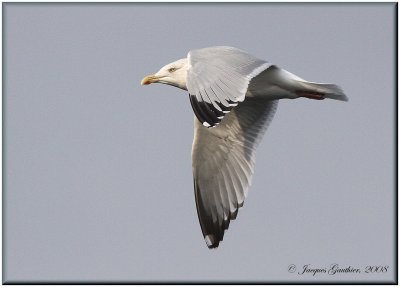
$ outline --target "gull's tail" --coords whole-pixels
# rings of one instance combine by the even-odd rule
[[[296,94],[300,97],[304,97],[321,100],[326,98],[338,100],[343,101],[348,101],[348,98],[340,87],[334,84],[330,84],[316,83],[304,81],[298,81],[301,87],[300,89],[296,90]]]
[[[262,80],[269,82],[290,93],[286,95],[289,98],[303,97],[320,100],[327,98],[332,99],[343,101],[348,101],[348,99],[341,88],[334,84],[322,83],[310,82],[303,79],[283,69],[279,68],[275,66],[271,66],[271,67],[267,69],[264,77]]]

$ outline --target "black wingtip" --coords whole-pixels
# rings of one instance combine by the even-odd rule
[[[193,95],[189,94],[189,98],[192,106],[192,108],[197,118],[205,127],[210,128],[217,126],[221,121],[224,115],[224,112],[220,111],[214,107],[211,103],[204,102],[202,101],[198,101],[195,95]],[[229,107],[228,112],[231,108],[233,107]]]
[[[211,249],[215,249],[219,246],[220,240],[217,239],[215,235],[209,234],[208,236],[207,234],[204,238],[206,242],[208,248]]]

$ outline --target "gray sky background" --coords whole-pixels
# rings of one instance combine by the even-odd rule
[[[4,280],[8,282],[23,281],[263,281],[394,280],[394,89],[395,85],[394,4],[125,4],[27,4],[5,3],[4,8],[4,65],[5,189]],[[256,170],[249,196],[217,250],[208,250],[202,236],[196,212],[191,171],[191,149],[193,133],[193,112],[186,92],[165,85],[139,86],[142,77],[177,59],[184,58],[189,50],[213,45],[228,45],[238,47],[311,81],[336,83],[343,87],[350,100],[346,103],[332,100],[318,101],[304,99],[280,101],[277,113],[258,150]],[[307,263],[312,268],[325,268],[334,263],[364,270],[367,265],[389,266],[388,272],[381,274],[300,275],[288,272],[288,265],[295,264],[299,269]]]

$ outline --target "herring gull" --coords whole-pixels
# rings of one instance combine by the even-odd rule
[[[279,99],[294,99],[302,97],[318,100],[322,100],[326,98],[347,101],[347,97],[337,85],[309,82],[266,61],[257,58],[237,48],[221,46],[190,50],[187,57],[166,65],[156,73],[143,78],[141,84],[161,83],[174,86],[188,91],[191,105],[195,115],[194,122],[194,137],[192,149],[192,165],[196,206],[201,229],[208,248],[218,247],[231,220],[235,219],[246,198],[254,170],[255,162],[255,151],[276,111]]]

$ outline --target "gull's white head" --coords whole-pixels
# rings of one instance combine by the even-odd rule
[[[152,83],[160,83],[174,86],[182,89],[187,90],[186,84],[186,80],[188,67],[188,61],[185,57],[185,59],[181,59],[166,65],[163,67],[156,73],[152,75],[149,75],[142,79],[141,84],[144,85],[148,85]]]

